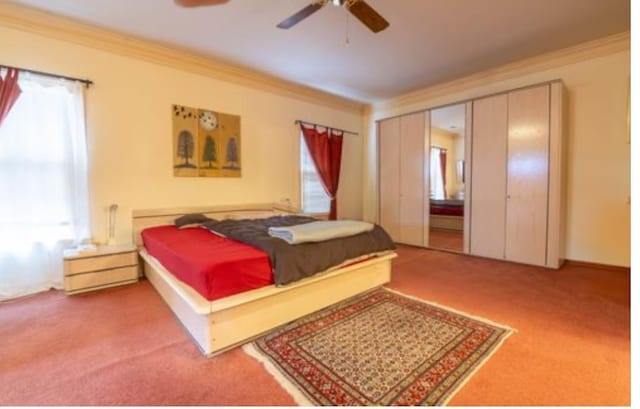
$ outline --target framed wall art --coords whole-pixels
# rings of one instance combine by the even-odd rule
[[[211,110],[199,109],[178,105],[174,105],[172,110],[173,122],[173,162],[174,176],[183,177],[240,177],[242,168],[241,153],[241,139],[240,116],[222,113]]]

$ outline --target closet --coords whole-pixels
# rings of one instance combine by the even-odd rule
[[[423,246],[428,240],[428,170],[428,156],[424,154],[428,148],[428,139],[425,135],[425,129],[429,128],[428,123],[429,117],[423,112],[383,120],[378,123],[379,165],[379,209],[380,223],[387,231],[395,242],[419,246]]]
[[[472,160],[470,254],[523,263],[558,268],[561,262],[561,214],[562,100],[562,84],[558,81],[479,99],[473,101]]]
[[[507,115],[508,97],[505,93],[473,101],[472,141],[472,159],[471,170],[473,177],[473,182],[471,188],[471,222],[470,253],[481,256],[500,259],[505,257],[505,248],[506,180],[508,119]]]
[[[562,264],[563,246],[563,86],[559,80],[471,100],[466,106],[465,156],[456,160],[461,164],[464,184],[464,252],[473,255],[555,268]],[[397,243],[429,247],[430,193],[430,110],[378,121],[379,175],[379,222]]]

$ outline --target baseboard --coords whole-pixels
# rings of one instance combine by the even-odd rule
[[[582,267],[600,269],[607,270],[611,270],[623,272],[630,273],[631,269],[630,267],[612,265],[582,261],[574,260],[569,260],[565,260],[565,265],[570,266]]]

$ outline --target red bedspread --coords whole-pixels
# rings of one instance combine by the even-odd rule
[[[174,226],[160,226],[142,230],[142,237],[146,250],[177,278],[194,289],[208,300],[214,300],[242,292],[273,284],[273,274],[267,254],[250,246],[216,235],[205,229],[199,227],[182,229],[178,229]]]

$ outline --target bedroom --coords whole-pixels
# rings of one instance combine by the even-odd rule
[[[339,218],[378,222],[376,121],[558,79],[562,80],[568,93],[569,111],[565,256],[570,260],[628,268],[631,262],[630,231],[630,156],[626,125],[630,70],[629,3],[617,2],[604,13],[594,1],[585,21],[601,12],[612,17],[589,37],[579,37],[581,23],[559,15],[556,21],[576,29],[567,33],[565,45],[521,55],[447,78],[398,91],[391,90],[393,79],[370,89],[384,97],[340,97],[335,94],[356,95],[349,82],[339,84],[318,69],[304,87],[293,82],[304,74],[303,65],[289,65],[280,79],[263,73],[258,65],[249,70],[223,62],[230,58],[206,56],[138,38],[134,31],[98,29],[101,12],[122,17],[122,8],[102,9],[108,2],[96,2],[96,9],[70,1],[0,3],[0,64],[89,79],[95,83],[85,91],[89,167],[90,229],[95,242],[108,242],[108,206],[118,204],[113,241],[118,244],[131,244],[134,210],[267,203],[299,206],[301,136],[295,120],[304,120],[354,132],[343,137],[342,166],[337,202]],[[504,324],[517,330],[450,403],[455,404],[628,404],[630,398],[628,270],[603,270],[577,266],[561,277],[555,271],[401,246],[394,265],[391,288]],[[6,404],[294,404],[285,391],[256,363],[237,349],[206,361],[146,279],[137,284],[70,297],[56,291],[0,306],[3,335],[26,343],[6,370],[11,380]],[[239,0],[197,11],[179,9],[167,0],[147,28],[170,26],[172,13],[178,13],[185,27],[201,13],[227,21],[220,29],[236,36],[234,47],[247,48],[247,39],[236,26],[245,12],[251,14],[283,44],[281,53],[288,54],[289,47],[309,57],[297,32],[311,29],[327,48],[308,52],[338,53],[341,59],[363,52],[408,19],[414,6],[427,15],[418,3],[395,10],[382,1],[368,2],[389,19],[398,13],[388,29],[372,36],[355,18],[350,19],[350,45],[344,47],[345,17],[339,8],[326,7],[289,31],[275,31],[274,24],[308,4],[304,1],[277,1],[273,7],[260,8],[261,2]],[[200,107],[242,116],[242,177],[238,178],[184,178],[172,176],[171,105]],[[193,385],[175,394],[165,392],[154,398],[164,384],[147,385],[137,360],[150,365],[160,358],[177,365],[187,365],[200,376],[219,370],[237,380],[254,377],[267,385],[249,394],[250,387],[234,385],[215,374],[216,385],[205,391]],[[63,357],[70,354],[92,366],[87,387],[55,393],[64,383],[53,379],[67,369],[83,372]],[[547,321],[541,311],[573,320],[591,309],[602,312],[583,330],[553,320]],[[152,381],[171,383],[190,378],[188,372],[168,373],[169,362]],[[23,328],[29,321],[14,318],[17,313],[50,327],[57,337]],[[575,343],[576,356],[565,362],[550,342]],[[512,362],[518,354],[546,365],[515,373],[521,365]],[[28,344],[29,335],[55,343],[48,359],[38,343]],[[106,319],[105,325],[80,338],[81,330],[92,319]],[[121,320],[109,316],[115,300],[131,314]],[[25,378],[42,385],[42,392],[28,398]],[[113,358],[119,362],[114,375],[99,372]],[[267,62],[269,47],[257,46],[250,51]],[[45,7],[45,3],[60,6],[49,15],[28,5]],[[549,326],[551,334],[537,332],[526,321]],[[546,362],[527,348],[543,344]],[[141,393],[127,387],[125,380],[146,385]],[[559,385],[552,393],[543,387],[549,376]],[[530,384],[529,388],[514,388],[509,376]],[[139,5],[136,13],[125,13],[133,23],[146,7]],[[441,13],[461,12],[434,1]],[[525,300],[543,309],[527,311]],[[39,301],[51,307],[51,313],[38,309]],[[353,84],[364,73],[349,72]],[[389,67],[389,63],[374,58],[368,62]],[[153,329],[161,339],[145,340]],[[568,379],[579,370],[586,379]],[[170,350],[156,358],[149,351]],[[589,362],[605,350],[611,355]],[[434,266],[421,272],[420,262]],[[61,342],[67,337],[79,337],[72,343]],[[330,93],[314,90],[323,84]],[[611,331],[610,336],[596,335],[599,331]],[[267,390],[278,390],[271,399]]]

